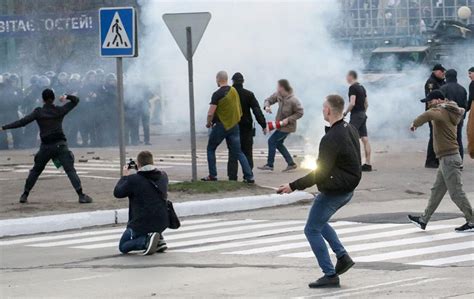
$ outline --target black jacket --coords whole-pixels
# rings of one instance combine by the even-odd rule
[[[469,93],[468,106],[467,110],[468,112],[471,107],[471,106],[474,101],[474,81],[471,81],[470,85],[469,86]]]
[[[432,73],[426,82],[424,87],[425,95],[426,97],[431,91],[439,89],[445,84],[445,80],[444,79],[440,79],[438,78]]]
[[[466,109],[467,109],[468,105],[467,96],[467,92],[465,88],[459,84],[458,85],[457,80],[455,77],[453,78],[447,76],[446,80],[446,84],[440,87],[440,91],[442,91],[447,99],[448,99],[457,103],[459,107]]]
[[[253,129],[253,119],[251,113],[251,109],[256,119],[256,120],[262,128],[262,129],[266,128],[266,121],[258,102],[253,92],[250,91],[244,88],[242,84],[234,84],[233,86],[237,91],[239,95],[243,114],[241,119],[239,123],[240,130],[248,131]]]
[[[78,104],[80,98],[70,95],[66,95],[69,102],[62,106],[56,106],[53,104],[44,104],[43,107],[39,107],[33,110],[34,111],[21,119],[3,126],[2,129],[12,129],[22,127],[36,120],[40,130],[40,137],[43,144],[51,144],[62,141],[67,141],[62,128],[63,117],[67,114]]]
[[[351,192],[357,187],[361,179],[361,160],[359,138],[357,131],[354,127],[341,119],[332,126],[321,140],[319,148],[319,154],[317,162],[317,169],[311,172],[307,175],[289,184],[292,190],[303,190],[315,184],[322,193],[331,194],[341,194]]]
[[[163,232],[169,225],[169,221],[166,203],[168,184],[168,178],[166,173],[157,169],[150,171],[140,171],[136,174],[122,177],[117,184],[114,190],[114,196],[117,198],[129,197],[129,214],[128,227],[141,234],[153,232]],[[150,180],[155,183],[160,191],[150,182]]]

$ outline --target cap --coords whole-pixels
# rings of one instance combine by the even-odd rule
[[[244,82],[244,78],[242,74],[240,72],[236,72],[232,77],[231,79],[235,82]]]
[[[457,77],[457,71],[453,69],[448,69],[450,70],[447,70],[445,75],[447,79],[453,78],[456,79]]]
[[[474,72],[474,67],[471,67],[471,69],[470,67],[468,71],[470,72]]]
[[[435,99],[445,99],[445,96],[443,92],[439,90],[432,90],[426,97],[426,98],[420,100],[421,102],[426,103],[431,101]]]
[[[440,64],[435,64],[432,70],[433,71],[441,70],[442,71],[446,71],[446,69]]]

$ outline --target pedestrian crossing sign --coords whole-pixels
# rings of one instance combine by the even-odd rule
[[[136,32],[137,22],[135,9],[132,7],[115,7],[111,8],[100,8],[99,13],[100,39],[101,57],[135,57],[138,55],[137,46],[137,36]]]

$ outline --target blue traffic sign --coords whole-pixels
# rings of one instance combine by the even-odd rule
[[[136,31],[137,23],[135,9],[132,7],[115,7],[111,8],[101,8],[99,12],[100,41],[101,57],[134,57],[138,55],[137,46],[137,36]]]

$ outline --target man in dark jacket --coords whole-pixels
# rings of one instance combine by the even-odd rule
[[[129,219],[126,230],[123,234],[119,244],[119,249],[122,253],[126,253],[137,250],[144,250],[143,255],[150,255],[156,252],[162,252],[167,249],[166,244],[160,234],[169,226],[169,221],[166,200],[167,200],[168,178],[166,173],[157,169],[153,165],[153,155],[148,151],[143,151],[138,154],[137,159],[138,172],[129,176],[129,170],[127,166],[123,171],[124,175],[117,184],[114,190],[114,196],[117,198],[129,197]]]
[[[334,287],[339,287],[339,275],[345,272],[354,265],[354,263],[339,240],[335,231],[328,223],[333,214],[351,200],[354,190],[358,185],[361,179],[361,158],[359,140],[359,135],[354,127],[343,120],[344,100],[340,95],[328,95],[323,107],[324,119],[330,123],[330,127],[320,143],[316,169],[307,175],[291,183],[279,187],[278,193],[290,193],[296,190],[302,190],[316,184],[320,192],[316,197],[308,217],[304,231],[313,251],[324,274],[320,279],[309,284],[309,288]],[[325,241],[326,239],[337,258],[337,265],[333,267]]]
[[[64,117],[78,104],[80,98],[70,95],[60,97],[60,102],[70,101],[63,106],[57,106],[53,105],[55,97],[54,92],[50,89],[45,89],[42,93],[44,105],[35,109],[32,113],[19,120],[1,127],[0,131],[9,129],[13,129],[23,127],[34,121],[38,124],[40,132],[41,146],[34,159],[34,166],[30,171],[24,187],[24,192],[21,196],[20,203],[26,203],[29,194],[47,164],[51,160],[56,160],[60,162],[70,181],[79,196],[79,203],[91,203],[93,199],[83,193],[81,183],[74,167],[74,154],[68,149],[67,142],[62,126]]]
[[[442,85],[439,90],[443,92],[446,98],[450,101],[456,102],[459,107],[465,109],[467,112],[468,108],[467,92],[466,89],[457,82],[457,73],[455,69],[450,69],[446,71],[446,84]],[[464,157],[464,148],[462,138],[463,126],[465,117],[462,118],[457,127],[457,141],[459,146],[459,150],[462,160]]]
[[[431,92],[438,89],[445,84],[445,73],[446,69],[440,64],[436,64],[433,68],[430,76],[426,82],[424,86],[425,97]],[[439,160],[436,157],[433,146],[433,128],[430,122],[429,125],[430,133],[429,137],[429,141],[427,149],[427,155],[425,165],[426,168],[438,168],[439,164]],[[428,110],[428,106],[425,104],[425,110]]]
[[[244,79],[243,75],[238,72],[232,76],[233,86],[237,91],[239,95],[242,109],[242,117],[239,123],[241,148],[248,161],[251,168],[253,169],[253,138],[255,135],[255,129],[251,112],[252,112],[256,120],[264,131],[266,127],[266,121],[258,102],[253,92],[248,90],[243,87]],[[236,158],[229,154],[228,163],[228,174],[229,180],[237,180],[238,163]]]

